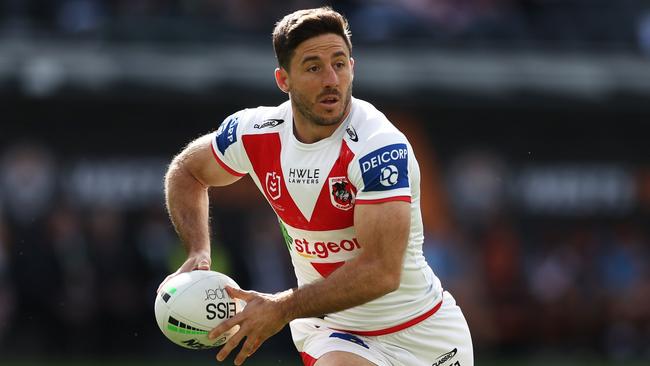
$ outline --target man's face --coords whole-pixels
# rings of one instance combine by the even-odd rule
[[[349,51],[345,42],[340,36],[333,34],[325,34],[305,40],[296,48],[292,57],[287,79],[288,90],[292,101],[298,112],[307,120],[317,125],[324,126],[335,125],[343,120],[350,108],[353,74],[353,61],[350,57]]]

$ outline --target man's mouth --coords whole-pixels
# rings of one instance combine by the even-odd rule
[[[330,95],[320,98],[319,103],[329,106],[332,106],[339,102],[339,97],[335,95]]]

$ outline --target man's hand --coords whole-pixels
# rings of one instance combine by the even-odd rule
[[[239,325],[239,329],[222,348],[216,357],[218,361],[223,361],[238,344],[246,337],[245,343],[234,361],[235,365],[240,365],[257,350],[264,341],[280,331],[289,321],[285,316],[281,300],[288,292],[274,295],[242,290],[226,286],[227,291],[231,298],[235,298],[243,300],[247,303],[244,310],[223,322],[209,333],[209,338],[214,339],[234,326]]]
[[[179,267],[177,271],[167,276],[157,289],[157,294],[161,290],[166,283],[172,278],[181,273],[188,272],[195,270],[210,270],[211,260],[209,252],[197,252],[189,255],[186,261]]]

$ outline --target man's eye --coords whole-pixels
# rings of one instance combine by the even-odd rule
[[[315,65],[314,66],[310,66],[307,70],[307,71],[312,72],[317,72],[319,69],[319,67]]]

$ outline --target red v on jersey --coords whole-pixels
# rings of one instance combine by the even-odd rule
[[[344,264],[345,264],[345,261],[341,261],[339,262],[327,263],[323,263],[311,262],[312,267],[323,277],[327,277],[333,272]]]
[[[267,134],[255,134],[242,136],[242,141],[251,164],[266,197],[278,216],[287,224],[298,229],[316,231],[337,230],[353,226],[354,200],[356,189],[347,178],[348,166],[354,157],[354,153],[349,149],[346,143],[342,141],[339,155],[332,167],[318,197],[311,220],[308,220],[298,207],[289,193],[281,164],[281,140],[278,133],[269,133]],[[348,190],[348,195],[342,199],[340,193],[342,181]]]

